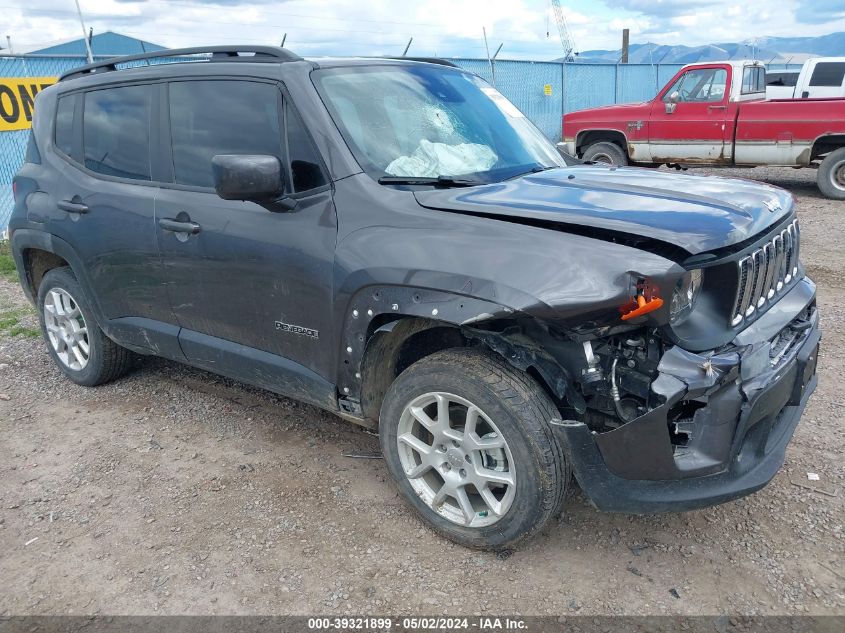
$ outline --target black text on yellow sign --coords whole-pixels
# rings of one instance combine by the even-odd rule
[[[0,78],[0,132],[27,129],[31,127],[35,97],[39,91],[55,83],[58,79],[54,77],[38,77],[34,78]]]

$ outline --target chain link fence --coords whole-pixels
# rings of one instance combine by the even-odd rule
[[[492,63],[485,59],[454,58],[453,62],[493,83],[554,142],[561,140],[561,121],[564,113],[609,104],[647,101],[655,96],[661,87],[669,81],[682,66],[675,64],[629,64],[625,65],[497,60]],[[11,186],[12,178],[22,162],[30,130],[0,132],[0,231],[7,226],[13,203]],[[25,56],[21,57],[0,57],[0,78],[19,77],[55,77],[85,63],[85,59],[78,56],[42,57]],[[179,60],[172,58],[158,58],[150,63],[166,63]],[[149,63],[141,61],[128,64],[134,66]],[[785,65],[779,65],[777,70],[787,69]]]

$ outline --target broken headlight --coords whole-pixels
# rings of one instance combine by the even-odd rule
[[[693,310],[700,293],[703,283],[703,271],[699,269],[686,272],[678,282],[673,292],[670,308],[670,323],[677,323],[686,318]]]

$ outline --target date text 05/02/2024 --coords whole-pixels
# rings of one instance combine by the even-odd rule
[[[527,624],[523,619],[506,617],[405,617],[401,618],[381,617],[317,617],[308,619],[308,629],[313,630],[358,631],[388,631],[392,630],[407,631],[458,631],[462,630],[493,631],[505,630],[518,631],[527,631]]]

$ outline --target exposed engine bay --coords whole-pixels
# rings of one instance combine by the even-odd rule
[[[807,375],[796,381],[796,364],[790,362],[805,344],[818,319],[814,305],[809,305],[784,328],[766,341],[750,345],[731,344],[710,352],[692,353],[664,341],[657,329],[643,329],[583,343],[584,361],[580,374],[574,377],[587,408],[579,418],[595,436],[609,466],[622,476],[650,479],[660,478],[670,473],[674,476],[703,475],[723,468],[738,434],[750,432],[752,427],[765,418],[771,426],[783,407],[801,395],[794,393],[793,384],[804,385],[815,372],[815,357],[800,370]],[[635,472],[626,466],[625,453],[643,442],[644,437],[650,438],[653,457],[645,468],[640,464]],[[758,393],[765,386],[767,393],[765,407],[752,415],[745,415],[757,405]],[[783,380],[784,389],[771,391],[771,384]]]

